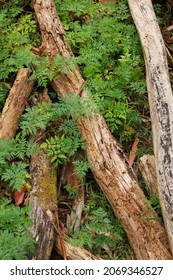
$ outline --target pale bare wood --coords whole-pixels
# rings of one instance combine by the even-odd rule
[[[149,194],[153,194],[159,198],[158,190],[157,177],[156,170],[155,159],[154,155],[145,155],[140,158],[139,166],[138,166],[141,173],[146,183],[148,192]]]
[[[121,148],[112,136],[104,119],[101,115],[91,112],[91,116],[81,117],[77,120],[79,129],[86,142],[87,151],[87,155],[94,177],[105,194],[113,209],[115,214],[120,220],[126,232],[137,259],[171,259],[172,257],[169,252],[166,233],[162,225],[157,219],[157,215],[147,202],[144,195],[139,186],[133,171],[125,157]],[[48,55],[51,57],[57,54],[64,56],[71,55],[71,51],[66,43],[64,30],[62,34],[62,27],[52,0],[43,1],[39,0],[35,0],[34,3],[35,12],[39,22],[44,44],[44,55]],[[60,84],[59,79],[53,81],[53,85],[60,97],[71,92],[72,87],[77,95],[79,94],[83,80],[78,71],[76,69],[79,82],[78,86],[76,85],[77,91],[73,86],[75,80],[76,84],[76,76],[70,87],[69,86],[70,80],[74,78],[70,71],[70,77],[68,78],[68,73]],[[82,95],[84,99],[87,97],[87,91],[82,91]],[[55,86],[57,82],[57,87]]]
[[[0,121],[0,138],[9,139],[14,137],[16,133],[18,126],[19,119],[21,115],[25,108],[27,97],[31,94],[34,83],[34,81],[29,80],[29,75],[30,77],[29,71],[25,68],[23,68],[19,70],[19,71],[5,103]]]
[[[165,226],[168,235],[171,251],[173,255],[173,97],[169,75],[167,61],[166,50],[161,32],[154,12],[151,0],[128,0],[129,7],[140,37],[144,55],[146,68],[146,76],[148,93],[153,135],[153,145],[156,162],[156,166],[158,185],[158,189]]]

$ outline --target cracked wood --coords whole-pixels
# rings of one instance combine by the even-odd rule
[[[164,43],[156,17],[153,8],[151,0],[128,0],[129,7],[140,37],[144,55],[146,68],[146,76],[149,100],[151,118],[153,135],[153,144],[156,163],[156,167],[158,184],[158,188],[164,221],[169,240],[171,251],[173,254],[173,149],[172,145],[173,137],[173,98],[168,69],[166,51]]]
[[[120,220],[127,234],[130,243],[136,255],[136,259],[172,259],[167,242],[167,237],[163,227],[157,218],[157,215],[146,200],[144,195],[138,184],[130,166],[124,156],[120,146],[112,136],[104,119],[101,115],[91,112],[90,116],[85,117],[81,117],[77,120],[79,129],[86,142],[87,153],[87,157],[90,163],[92,171],[97,182],[109,201],[115,214]],[[34,5],[35,10],[39,23],[42,34],[44,50],[44,55],[49,55],[51,60],[54,55],[59,54],[63,56],[69,56],[73,55],[66,43],[65,36],[62,42],[61,33],[62,27],[52,0],[41,1],[35,0]],[[65,78],[63,75],[58,79],[51,82],[60,97],[64,96],[69,93],[72,88],[74,92],[83,96],[87,95],[87,91],[80,91],[84,81],[76,68],[73,72],[69,70]],[[49,37],[50,27],[52,25],[51,34],[51,41]],[[67,81],[71,83],[66,89]],[[61,45],[64,42],[64,46]]]

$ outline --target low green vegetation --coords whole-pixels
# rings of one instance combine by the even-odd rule
[[[28,218],[29,208],[25,207],[20,208],[13,205],[10,200],[4,198],[0,200],[0,260],[21,260],[28,259],[30,255],[34,252],[35,244],[35,240],[31,236],[28,231],[28,229],[32,224],[31,220]]]
[[[68,58],[63,58],[57,55],[52,62],[46,57],[36,57],[32,48],[40,45],[41,37],[31,1],[19,0],[12,0],[3,2],[0,12],[0,107],[2,111],[5,100],[14,81],[18,70],[22,67],[27,67],[36,83],[34,90],[39,93],[44,87],[48,88],[52,103],[39,103],[34,107],[30,98],[28,101],[31,107],[26,109],[21,117],[17,134],[15,138],[8,140],[0,139],[0,172],[2,189],[10,189],[20,191],[23,186],[29,184],[30,178],[29,172],[30,158],[34,153],[39,153],[39,149],[44,149],[58,171],[80,150],[85,151],[85,141],[80,137],[75,119],[91,113],[91,101],[94,112],[100,112],[105,118],[111,131],[116,138],[118,142],[122,144],[125,151],[129,151],[136,135],[141,139],[137,156],[152,150],[151,141],[151,130],[150,123],[146,121],[149,116],[149,111],[146,88],[144,62],[140,42],[127,5],[126,0],[120,0],[115,4],[111,1],[105,6],[94,0],[54,0],[58,13],[67,35],[67,40],[75,56]],[[80,179],[86,176],[87,180],[85,186],[87,197],[80,232],[72,232],[70,238],[72,243],[88,249],[104,258],[120,259],[129,258],[130,251],[127,239],[119,221],[115,218],[109,205],[104,196],[95,185],[91,187],[92,176],[88,176],[90,167],[84,154],[80,160],[74,160],[77,175]],[[33,240],[27,231],[31,224],[27,217],[28,211],[27,207],[16,208],[9,200],[0,199],[0,259],[26,259],[33,250],[34,246]],[[84,103],[72,93],[64,99],[58,99],[49,82],[62,73],[66,73],[69,67],[72,71],[77,65],[80,69],[90,98]],[[45,131],[44,139],[40,139],[42,143],[41,148],[32,138],[40,129]],[[67,184],[65,189],[71,199],[75,199],[77,193]],[[159,208],[153,197],[152,204]]]
[[[109,125],[111,131],[120,142],[132,140],[135,133],[139,132],[139,126],[141,127],[142,120],[140,113],[141,106],[148,111],[148,105],[145,100],[146,92],[144,63],[140,44],[137,32],[131,18],[126,1],[121,0],[114,4],[110,2],[105,6],[92,0],[80,1],[74,0],[70,2],[66,0],[55,0],[56,6],[66,32],[68,42],[71,46],[75,57],[76,62],[79,67],[86,82],[86,87],[91,93],[101,112],[105,117]]]
[[[77,246],[83,247],[87,249],[93,253],[98,255],[104,259],[128,259],[132,257],[132,252],[128,243],[126,235],[118,219],[116,219],[112,210],[105,197],[101,191],[96,187],[93,188],[91,185],[87,185],[86,190],[87,203],[84,209],[84,212],[80,230],[73,231],[70,236],[69,242]]]

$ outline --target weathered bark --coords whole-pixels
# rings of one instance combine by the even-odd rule
[[[126,232],[137,259],[168,259],[172,258],[167,247],[167,238],[163,227],[157,219],[157,215],[146,201],[144,195],[137,182],[132,169],[123,156],[123,152],[111,134],[103,117],[98,114],[92,113],[87,117],[81,117],[77,120],[80,131],[86,142],[87,153],[87,157],[90,163],[93,174],[101,188],[105,194],[113,209],[115,214],[120,220]],[[35,0],[34,3],[35,12],[39,22],[43,40],[44,50],[44,55],[48,55],[52,57],[57,54],[64,56],[71,55],[71,52],[66,44],[64,30],[62,34],[62,27],[56,12],[54,4],[52,0],[40,1],[42,0]],[[73,81],[70,88],[69,83],[74,76],[69,72],[64,80],[60,82],[59,78],[53,81],[54,88],[61,97],[73,90],[76,94],[80,94],[81,86],[84,81],[76,69],[79,85],[76,90],[72,86],[77,80]],[[86,91],[83,91],[82,96],[88,95]]]
[[[153,194],[159,198],[158,190],[157,177],[156,170],[155,159],[154,155],[145,155],[140,158],[139,169],[144,179],[147,186],[147,189],[149,194]]]
[[[70,216],[68,213],[67,216],[67,220],[66,222],[68,233],[70,233],[74,230],[78,230],[80,226],[81,222],[82,214],[84,206],[84,183],[85,179],[84,178],[80,179],[79,178],[76,173],[75,168],[73,161],[79,159],[82,153],[78,152],[77,158],[72,157],[70,162],[69,162],[64,165],[63,172],[61,180],[61,184],[66,185],[70,185],[76,192],[76,197],[72,206],[72,210]]]
[[[30,196],[29,203],[32,207],[31,217],[34,223],[30,231],[37,242],[36,249],[34,254],[33,259],[42,260],[47,260],[50,258],[54,242],[55,235],[53,225],[49,222],[54,218],[52,213],[56,210],[57,201],[56,184],[56,171],[50,162],[50,159],[46,156],[44,151],[42,150],[39,155],[32,157],[31,162],[31,175],[32,191],[30,192]],[[51,219],[49,221],[48,215]]]
[[[66,37],[65,32],[57,16],[56,10],[53,1],[34,0],[34,5],[37,17],[39,22],[41,22],[40,27],[42,35],[42,43],[40,47],[36,51],[38,55],[43,56],[49,56],[51,60],[58,54],[64,57],[74,56],[71,50],[65,43]],[[72,92],[80,95],[84,82],[77,68],[74,70],[69,70],[67,74],[62,73],[55,82],[54,79],[51,84],[55,91],[59,93],[61,97],[65,97],[67,93]],[[47,19],[45,23],[43,23],[43,19]],[[57,38],[59,39],[57,43]]]
[[[41,149],[39,155],[33,155],[31,158],[30,172],[31,176],[32,191],[30,192],[30,196],[29,203],[32,207],[31,217],[33,221],[33,225],[30,231],[37,242],[36,249],[34,254],[33,259],[42,260],[46,260],[50,259],[51,254],[54,243],[55,234],[53,226],[50,221],[54,219],[53,214],[57,207],[57,180],[56,171],[54,167],[50,162],[50,158],[47,156],[45,150]],[[40,135],[43,136],[44,132],[40,131],[35,135],[35,140],[40,139]],[[49,100],[45,90],[41,101],[45,101]]]
[[[151,118],[153,135],[153,144],[155,157],[160,201],[166,230],[168,235],[171,251],[173,255],[173,96],[169,76],[165,46],[153,8],[151,0],[128,0],[129,7],[140,37],[145,59],[146,71],[146,76],[149,100]]]
[[[82,117],[78,122],[82,135],[86,139],[87,151],[87,156],[92,168],[92,170],[96,180],[105,194],[113,209],[116,215],[120,220],[127,235],[130,243],[138,259],[162,259],[170,257],[165,246],[166,244],[166,236],[164,230],[161,225],[157,220],[157,215],[152,209],[146,201],[144,195],[137,182],[127,161],[124,160],[123,152],[109,131],[102,116],[98,115],[93,115],[93,117],[84,118]]]
[[[26,101],[28,97],[31,93],[34,83],[34,81],[30,81],[29,78],[29,73],[27,69],[26,68],[22,68],[18,73],[15,81],[12,88],[11,89],[8,97],[5,104],[0,121],[0,138],[2,138],[9,139],[14,137],[16,133],[18,126],[18,122],[21,115],[25,108]]]

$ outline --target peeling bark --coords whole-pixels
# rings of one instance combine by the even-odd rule
[[[154,12],[151,0],[128,0],[129,7],[140,37],[144,55],[146,68],[146,76],[149,100],[151,120],[152,124],[154,154],[155,154],[158,185],[158,189],[165,226],[168,235],[171,251],[173,255],[173,96],[169,76],[167,61],[166,50],[159,26]]]
[[[145,197],[138,184],[132,168],[124,157],[123,152],[121,148],[111,134],[103,117],[99,114],[91,113],[91,115],[86,117],[81,117],[77,120],[79,129],[86,142],[87,152],[87,157],[89,161],[95,178],[111,205],[115,214],[120,220],[126,232],[137,259],[171,259],[172,257],[169,252],[167,241],[167,237],[163,227],[157,219],[157,215],[151,207],[146,201]],[[39,0],[35,0],[34,3],[35,12],[39,22],[43,40],[44,50],[44,55],[49,55],[51,59],[54,55],[59,54],[63,56],[71,56],[71,51],[67,46],[65,38],[65,33],[62,34],[62,27],[58,17],[52,0],[43,1]],[[72,87],[74,92],[79,95],[81,89],[81,85],[83,85],[83,80],[78,71],[76,69],[73,76],[69,70],[64,79],[59,83],[59,79],[53,81],[54,87],[60,97],[71,92]],[[71,87],[69,87],[69,82],[75,76],[74,81],[71,82]],[[82,95],[85,99],[86,91],[82,91]],[[76,80],[76,71],[78,79]],[[76,84],[78,80],[79,84]],[[73,86],[75,84],[75,89]]]
[[[31,162],[31,175],[32,191],[30,192],[30,196],[29,203],[32,207],[31,217],[34,223],[30,231],[37,242],[36,249],[34,254],[33,259],[42,260],[47,260],[50,258],[54,242],[55,235],[54,233],[54,229],[47,216],[49,216],[52,221],[54,217],[53,213],[56,209],[57,202],[56,183],[56,171],[50,162],[50,159],[46,156],[44,151],[42,150],[39,155],[32,157]]]
[[[31,158],[30,172],[31,176],[32,191],[30,193],[29,203],[32,207],[31,217],[33,221],[33,225],[30,231],[37,242],[35,253],[32,259],[41,260],[46,260],[50,259],[51,254],[54,243],[55,234],[53,226],[50,221],[54,219],[54,212],[57,208],[57,179],[56,170],[52,164],[51,165],[50,159],[46,154],[45,150],[41,149],[39,155],[33,155]],[[41,101],[49,101],[49,99],[46,91],[44,91],[43,96]],[[44,132],[40,131],[36,134],[35,139],[40,139],[40,135],[43,135]]]
[[[31,94],[34,83],[34,81],[30,81],[29,78],[29,73],[27,69],[25,68],[21,68],[18,73],[15,81],[12,88],[11,89],[8,97],[5,103],[0,121],[0,138],[2,138],[9,139],[14,137],[16,133],[18,126],[18,122],[21,115],[25,108],[26,101],[29,95]]]

